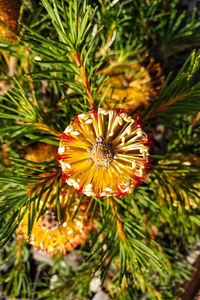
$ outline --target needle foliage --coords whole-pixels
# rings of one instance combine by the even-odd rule
[[[200,41],[199,29],[200,25],[198,9],[194,8],[193,12],[182,11],[180,1],[122,0],[95,0],[49,0],[33,1],[23,0],[21,6],[17,39],[15,43],[0,41],[1,64],[0,77],[2,85],[0,99],[0,224],[0,284],[5,295],[22,299],[92,299],[91,281],[96,277],[101,278],[101,286],[111,299],[176,299],[175,291],[180,288],[184,280],[189,278],[192,268],[188,264],[186,259],[189,249],[193,249],[198,242],[200,219],[200,159],[199,155],[200,143],[200,84],[198,80],[200,64],[200,53],[198,49]],[[31,246],[17,239],[16,231],[25,214],[28,213],[28,235],[30,236],[33,225],[47,210],[46,203],[56,201],[58,218],[61,222],[62,214],[59,201],[61,173],[61,169],[56,161],[46,162],[33,162],[25,158],[28,148],[40,142],[58,146],[61,134],[77,114],[87,112],[92,107],[103,107],[105,100],[109,100],[110,85],[104,87],[109,75],[103,72],[111,63],[138,61],[147,54],[160,64],[164,78],[162,89],[149,106],[142,111],[136,109],[134,113],[140,114],[145,127],[154,143],[152,147],[152,169],[146,181],[132,193],[122,198],[111,197],[103,200],[92,196],[87,212],[92,208],[90,220],[96,220],[96,225],[85,242],[73,251],[78,262],[74,266],[70,260],[70,253],[66,255],[59,254],[39,262],[35,257],[35,252]],[[164,129],[161,140],[157,140],[154,133],[158,125]],[[72,218],[74,218],[80,207],[81,197]],[[69,208],[75,199],[72,195]]]

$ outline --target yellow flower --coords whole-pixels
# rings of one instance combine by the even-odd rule
[[[9,0],[0,0],[0,40],[4,40],[13,42],[16,41],[15,35],[12,33],[14,32],[16,33],[17,31],[20,6],[21,1],[17,0],[7,1]]]
[[[56,203],[56,199],[53,204],[47,204],[47,210],[44,215],[39,218],[35,220],[29,240],[28,235],[28,213],[26,213],[17,230],[17,235],[19,239],[23,239],[30,242],[34,246],[36,250],[39,250],[51,255],[61,252],[63,255],[65,254],[84,242],[89,232],[94,226],[94,225],[90,220],[91,211],[85,217],[84,215],[88,206],[90,199],[86,197],[82,200],[81,204],[75,217],[72,221],[73,214],[76,209],[79,202],[79,197],[77,193],[76,194],[69,211],[68,210],[69,202],[73,195],[74,189],[68,186],[65,186],[60,193],[59,198],[61,206],[61,212],[62,220],[59,225],[57,214]],[[42,203],[45,199],[46,193],[42,197],[40,204],[40,209],[42,207]],[[56,190],[55,188],[51,195],[51,197],[55,194]]]
[[[125,63],[120,65],[117,64],[114,68],[112,65],[106,69],[105,73],[111,77],[106,81],[105,86],[102,90],[103,93],[110,84],[111,87],[106,97],[108,99],[104,106],[111,108],[115,107],[117,108],[124,109],[129,112],[133,112],[137,108],[143,109],[147,108],[152,101],[158,94],[163,84],[163,78],[161,75],[161,69],[159,64],[154,62],[153,58],[151,58],[149,64],[145,67],[142,63],[136,62]]]
[[[40,143],[38,143],[28,148],[27,153],[25,156],[25,159],[35,162],[39,163],[42,162],[49,162],[56,159],[57,151],[58,147],[55,146],[50,144]]]
[[[148,161],[149,147],[149,143],[147,135],[143,130],[138,117],[132,117],[120,110],[112,109],[108,110],[99,108],[77,116],[65,130],[61,137],[58,153],[58,160],[62,168],[64,181],[78,190],[88,196],[96,196],[102,198],[114,195],[118,197],[131,193],[134,189],[142,180],[146,179],[146,174],[149,167]]]

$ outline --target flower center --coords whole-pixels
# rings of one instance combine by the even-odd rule
[[[41,222],[39,223],[42,225],[43,229],[48,230],[53,230],[59,227],[59,224],[56,213],[54,211],[50,210],[48,210],[44,215],[42,218]]]
[[[97,143],[94,144],[92,149],[90,153],[90,156],[94,162],[97,166],[103,166],[108,167],[112,161],[114,154],[111,143],[107,143],[101,138],[97,138],[96,141]]]

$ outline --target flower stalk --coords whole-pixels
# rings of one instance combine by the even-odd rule
[[[86,92],[88,97],[89,105],[90,103],[91,108],[94,108],[94,102],[91,92],[91,90],[88,80],[85,67],[83,65],[79,55],[78,52],[74,51],[74,53],[72,55],[73,58],[75,63],[79,69],[80,74],[81,78],[82,81],[85,87]]]

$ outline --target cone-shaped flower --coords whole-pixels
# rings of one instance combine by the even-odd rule
[[[28,148],[25,157],[26,160],[28,160],[39,163],[42,162],[49,162],[56,159],[58,148],[59,147],[49,144],[41,143],[37,143]]]
[[[102,90],[102,94],[105,92],[108,85],[111,87],[107,94],[105,104],[104,102],[105,107],[111,108],[115,107],[117,108],[124,109],[130,113],[136,109],[143,110],[148,107],[158,94],[160,90],[163,85],[164,79],[161,75],[161,68],[159,64],[154,62],[153,58],[150,58],[147,66],[141,63],[137,62],[128,62],[123,64],[117,65],[113,62],[114,67],[112,69],[112,64],[106,69],[105,73],[111,77],[106,81],[105,86]]]
[[[89,232],[95,225],[91,222],[90,223],[91,210],[85,215],[87,209],[89,204],[90,199],[87,196],[83,199],[74,219],[72,221],[72,217],[78,205],[80,196],[76,193],[73,201],[68,211],[69,204],[73,196],[74,189],[66,185],[60,193],[59,197],[61,208],[61,222],[59,223],[57,214],[56,203],[56,199],[53,204],[47,204],[47,210],[45,214],[40,217],[34,222],[30,238],[28,238],[28,211],[24,216],[17,230],[17,235],[19,239],[25,240],[29,242],[33,245],[36,250],[39,250],[51,255],[61,252],[63,254],[65,254],[84,242]],[[43,199],[45,200],[46,195],[45,192],[41,200],[40,209],[42,206]],[[51,196],[56,193],[56,189],[53,189]]]
[[[62,168],[64,181],[86,195],[91,196],[96,196],[102,198],[114,195],[118,197],[131,193],[134,189],[142,180],[146,179],[146,174],[149,166],[148,161],[148,156],[149,150],[147,134],[143,130],[138,117],[132,117],[121,111],[113,109],[107,110],[99,108],[77,116],[65,130],[61,137],[58,153],[58,160]]]
[[[0,0],[0,40],[5,40],[11,42],[15,42],[16,40],[15,36],[16,35],[12,34],[17,32],[18,23],[18,19],[20,10],[21,1],[19,0],[11,0],[13,1],[5,0]]]

